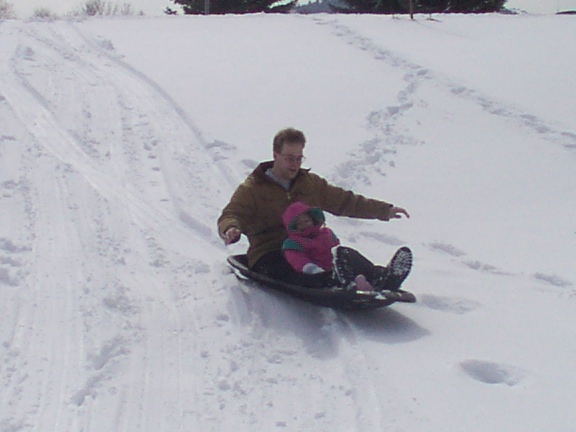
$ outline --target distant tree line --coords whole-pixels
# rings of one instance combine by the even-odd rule
[[[507,0],[414,0],[414,12],[427,13],[480,13],[497,12],[502,10]],[[409,11],[409,0],[338,0],[344,6],[331,5],[332,9],[339,12],[360,13],[395,14],[406,13]]]
[[[182,7],[185,14],[202,14],[206,13],[215,14],[240,14],[261,12],[282,13],[291,12],[296,6],[299,0],[171,0]],[[413,0],[414,11],[421,13],[478,13],[497,12],[502,10],[507,0]],[[410,0],[327,0],[321,3],[327,4],[331,11],[343,13],[401,14],[409,12]]]
[[[185,14],[202,14],[206,13],[215,14],[242,14],[262,12],[279,13],[287,13],[294,9],[299,0],[287,0],[284,2],[276,0],[171,0],[176,4],[182,6],[183,10]]]

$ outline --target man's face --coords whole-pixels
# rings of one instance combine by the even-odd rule
[[[276,176],[283,180],[289,181],[295,178],[301,166],[304,159],[303,152],[304,145],[300,143],[285,143],[280,153],[274,151],[274,162],[273,171]]]

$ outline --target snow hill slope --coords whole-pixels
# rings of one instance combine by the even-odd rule
[[[67,22],[0,21],[0,431],[404,431],[573,431],[575,423],[576,225],[576,57],[576,21],[570,16],[450,16],[431,21],[420,15],[416,21],[372,16],[258,16],[123,18]],[[387,223],[328,217],[341,239],[383,264],[401,244],[409,244],[416,254],[415,271],[404,286],[418,295],[419,302],[366,313],[345,313],[317,307],[237,281],[225,264],[226,255],[244,250],[246,241],[227,249],[217,238],[214,222],[236,186],[259,161],[271,157],[271,136],[285,125],[303,129],[308,137],[306,165],[335,183],[407,207],[413,218]]]

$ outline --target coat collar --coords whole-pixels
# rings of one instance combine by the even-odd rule
[[[274,161],[266,161],[261,163],[253,170],[252,174],[255,179],[260,182],[274,182],[270,177],[266,175],[266,171],[273,167]],[[304,174],[308,173],[311,170],[309,169],[300,168],[295,178],[293,179],[291,184],[293,184],[298,178]]]

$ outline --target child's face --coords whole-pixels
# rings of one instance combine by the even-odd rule
[[[300,232],[301,232],[313,226],[314,225],[314,221],[312,217],[307,213],[302,213],[304,214],[299,215],[296,220],[296,230]]]

